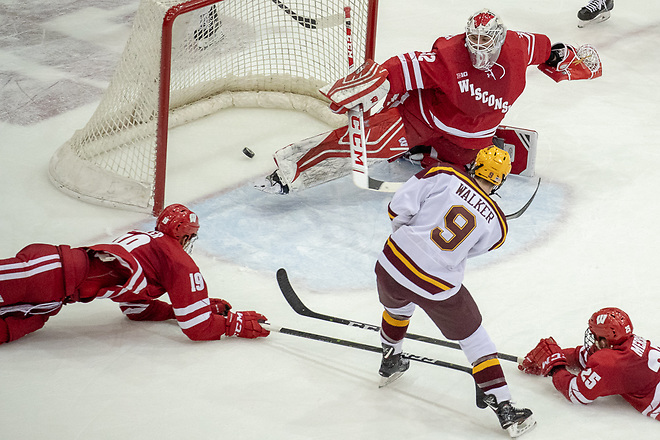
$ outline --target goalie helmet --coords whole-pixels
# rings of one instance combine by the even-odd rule
[[[466,25],[466,44],[473,66],[480,70],[488,70],[494,65],[498,58],[506,36],[506,29],[499,17],[488,9],[484,9],[470,16]]]
[[[493,184],[492,194],[503,184],[511,170],[512,166],[511,160],[508,152],[493,145],[479,151],[475,159],[468,169],[472,177],[477,176]]]
[[[156,230],[174,238],[180,242],[186,252],[191,252],[194,240],[197,238],[197,233],[200,227],[197,215],[182,204],[172,204],[163,209],[158,218],[156,224]]]
[[[590,318],[588,322],[588,328],[585,334],[585,346],[588,348],[598,340],[604,338],[610,346],[618,345],[626,341],[633,333],[633,327],[629,317],[623,310],[613,307],[608,307],[595,312]]]

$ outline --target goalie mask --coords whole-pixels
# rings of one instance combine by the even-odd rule
[[[507,151],[501,149],[494,145],[492,145],[479,151],[474,161],[468,168],[470,175],[480,177],[494,185],[491,194],[495,193],[498,188],[503,184],[511,170],[512,166],[509,154]]]
[[[197,215],[182,204],[174,204],[166,207],[159,216],[156,223],[156,230],[174,238],[180,243],[186,252],[191,253],[193,244],[197,237],[197,233],[200,228]]]
[[[498,58],[506,36],[506,28],[498,16],[487,9],[484,9],[471,16],[468,20],[465,31],[466,35],[465,41],[473,66],[480,70],[489,70],[494,65]]]
[[[585,347],[588,349],[600,339],[604,338],[610,346],[618,345],[626,341],[633,333],[633,327],[629,317],[623,310],[613,307],[608,307],[595,312],[588,321],[588,328],[585,333]]]

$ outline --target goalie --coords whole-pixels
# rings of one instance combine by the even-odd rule
[[[499,17],[485,8],[469,17],[464,34],[438,38],[429,52],[410,52],[390,58],[381,65],[369,60],[356,71],[320,90],[331,101],[330,108],[337,113],[344,113],[360,105],[365,112],[366,151],[370,161],[395,159],[402,156],[424,167],[439,161],[461,166],[471,163],[479,150],[494,143],[493,139],[505,115],[524,90],[527,67],[535,65],[555,81],[597,78],[602,74],[598,53],[591,46],[574,47],[561,43],[551,45],[549,38],[541,34],[507,31]],[[278,168],[255,187],[265,191],[284,194],[314,186],[348,174],[351,167],[347,126],[290,145],[276,152],[274,158]]]
[[[599,397],[619,394],[638,411],[659,421],[660,413],[660,349],[647,340],[632,333],[633,327],[630,318],[622,309],[608,307],[595,312],[588,321],[588,328],[585,333],[584,345],[575,348],[561,349],[552,337],[541,339],[535,348],[530,351],[519,366],[520,370],[529,374],[551,376],[554,387],[573,403],[589,404]],[[570,372],[569,368],[579,371],[577,375]]]

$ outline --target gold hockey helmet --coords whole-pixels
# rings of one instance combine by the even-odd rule
[[[492,192],[499,188],[503,184],[511,170],[512,166],[509,154],[508,152],[499,148],[494,145],[492,145],[479,151],[472,165],[470,170],[473,175],[480,177],[495,185]]]

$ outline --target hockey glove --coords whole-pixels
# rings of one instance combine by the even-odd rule
[[[572,46],[561,43],[557,43],[552,46],[550,58],[544,63],[537,67],[556,82],[564,80],[570,80],[593,79],[602,76],[602,68],[599,56],[595,48],[589,45],[582,45],[577,50]]]
[[[561,349],[553,338],[549,337],[540,340],[536,347],[528,353],[518,367],[522,371],[529,374],[548,376],[554,367],[564,366],[568,365],[567,360]]]
[[[218,315],[226,316],[232,307],[230,303],[222,299],[213,298],[209,298],[210,302],[211,312]]]
[[[226,336],[235,336],[243,338],[255,338],[268,336],[270,332],[260,326],[259,321],[264,322],[268,319],[259,313],[252,311],[233,312],[228,311],[226,319]]]
[[[389,92],[390,86],[387,76],[388,71],[376,63],[372,60],[368,60],[354,72],[338,80],[332,85],[329,84],[318,90],[331,101],[330,108],[334,113],[344,114],[349,110],[361,104],[365,113],[375,106],[385,98]]]

